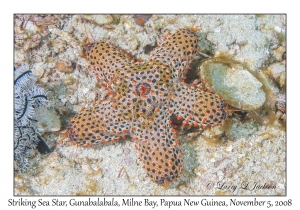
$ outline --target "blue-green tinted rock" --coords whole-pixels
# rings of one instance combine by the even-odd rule
[[[239,109],[246,110],[254,110],[260,108],[264,103],[266,99],[266,95],[262,88],[263,84],[258,80],[247,70],[240,64],[229,59],[226,62],[222,59],[217,59],[213,58],[206,61],[201,64],[200,69],[201,73],[201,78],[207,87],[217,93],[230,105]]]

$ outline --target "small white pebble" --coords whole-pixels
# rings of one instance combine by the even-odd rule
[[[65,95],[59,95],[58,98],[61,99],[65,98]]]
[[[282,32],[282,28],[278,26],[277,26],[273,29],[275,29],[275,31],[279,33]]]
[[[284,184],[278,183],[277,186],[281,189],[285,189]]]
[[[48,77],[44,77],[46,78],[42,78],[41,77],[40,82],[45,85],[46,84],[48,83],[49,79]]]
[[[219,28],[217,28],[213,31],[216,33],[220,33],[221,29]]]
[[[241,158],[245,156],[245,154],[240,154],[239,153],[238,158]]]
[[[88,101],[95,101],[96,95],[96,93],[94,92],[90,92],[87,97],[88,97]]]
[[[41,78],[44,73],[44,69],[39,66],[36,68],[32,69],[32,72],[34,73],[39,77],[37,78]]]
[[[90,91],[89,90],[88,88],[87,88],[85,88],[81,91],[85,94]]]
[[[73,98],[72,96],[69,100],[70,103],[74,105],[74,104],[78,104],[78,99],[75,95]]]
[[[218,171],[217,174],[218,177],[223,176],[224,176],[224,173],[222,171]]]
[[[86,174],[90,174],[93,173],[93,170],[89,165],[85,164],[86,165],[82,165],[82,172]]]
[[[231,152],[233,147],[231,146],[233,145],[231,145],[227,147],[226,150],[227,152]]]
[[[64,103],[66,103],[67,99],[65,98],[61,98],[61,102]]]
[[[99,169],[96,164],[92,164],[91,167],[94,171],[98,171]]]

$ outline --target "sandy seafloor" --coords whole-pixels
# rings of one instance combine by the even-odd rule
[[[24,24],[20,16],[15,18],[15,57],[15,67],[28,63],[31,70],[38,75],[37,83],[48,91],[50,118],[60,119],[61,125],[59,129],[50,119],[42,136],[54,152],[43,156],[37,151],[35,157],[29,160],[32,165],[29,169],[22,173],[16,171],[14,178],[14,195],[286,195],[286,146],[285,113],[277,111],[274,107],[279,96],[285,98],[285,38],[286,24],[285,15],[154,15],[142,26],[137,25],[132,15],[97,15],[93,16],[73,15],[57,15],[53,24],[42,20],[48,17],[36,16]],[[160,186],[149,179],[137,158],[139,154],[134,148],[134,143],[130,140],[87,148],[77,148],[66,143],[55,145],[62,138],[69,119],[78,111],[101,98],[102,94],[93,75],[89,74],[88,61],[83,57],[88,41],[93,42],[105,39],[124,49],[136,58],[148,60],[148,56],[145,52],[145,47],[153,46],[162,34],[168,31],[174,32],[179,28],[194,28],[201,40],[200,46],[204,54],[213,57],[225,52],[234,59],[247,64],[253,75],[261,74],[265,78],[261,83],[269,88],[264,88],[265,94],[275,96],[266,98],[265,104],[256,110],[234,113],[222,127],[208,128],[204,130],[180,130],[179,138],[184,156],[184,172],[180,179],[168,187]],[[65,62],[66,68],[57,68],[57,61]]]

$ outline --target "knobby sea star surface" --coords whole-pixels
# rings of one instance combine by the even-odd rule
[[[151,53],[149,62],[137,61],[128,54],[110,43],[102,42],[91,45],[86,53],[91,66],[99,81],[108,93],[106,98],[83,110],[71,119],[68,129],[69,141],[74,145],[85,147],[116,141],[129,135],[136,143],[136,148],[141,152],[140,156],[149,177],[158,184],[167,184],[179,177],[182,172],[182,152],[178,147],[176,125],[201,127],[220,125],[227,118],[226,104],[215,94],[196,89],[182,81],[198,49],[198,39],[196,35],[185,29],[181,29],[172,34],[168,34],[160,45]]]

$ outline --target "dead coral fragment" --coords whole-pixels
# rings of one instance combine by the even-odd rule
[[[145,26],[143,25],[150,19],[152,15],[142,14],[136,14],[138,15],[134,15],[134,17],[133,17],[137,25],[141,26]]]
[[[276,111],[281,111],[282,113],[286,113],[286,98],[284,94],[278,94],[277,97],[278,100],[277,101],[275,104]]]
[[[59,59],[56,63],[55,67],[61,72],[69,73],[73,72],[72,62],[71,64],[71,62],[67,60]]]
[[[281,88],[285,88],[286,80],[286,70],[285,63],[283,62],[279,63],[278,61],[278,63],[274,63],[269,66],[264,72],[271,78],[278,82]]]
[[[56,16],[46,15],[47,16],[41,15],[32,15],[30,19],[33,22],[38,26],[43,26],[52,25],[56,24],[56,23],[58,19]]]
[[[23,48],[24,51],[27,51],[31,49],[35,48],[39,46],[41,42],[41,35],[37,34],[32,35],[32,36],[22,33],[20,34],[15,34],[15,43],[17,47],[22,48]]]
[[[98,25],[111,24],[114,20],[114,18],[110,15],[83,15],[83,19],[84,18]]]

